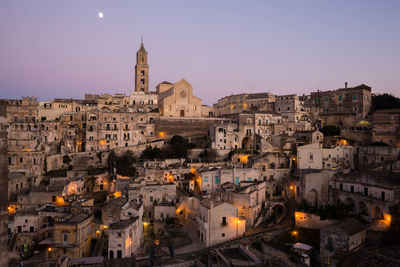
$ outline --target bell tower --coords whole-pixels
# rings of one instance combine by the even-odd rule
[[[138,51],[136,55],[135,76],[135,91],[138,92],[143,92],[148,93],[149,81],[149,75],[148,54],[144,47],[143,42],[143,37],[142,39],[140,48]]]

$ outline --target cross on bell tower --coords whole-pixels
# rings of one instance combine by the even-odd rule
[[[144,47],[143,42],[143,38],[142,36],[140,49],[138,50],[136,55],[135,76],[135,91],[138,92],[143,92],[148,93],[149,81],[149,75],[148,54]]]

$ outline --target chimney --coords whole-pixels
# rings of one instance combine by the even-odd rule
[[[345,87],[347,90],[348,84],[348,82],[345,82]]]

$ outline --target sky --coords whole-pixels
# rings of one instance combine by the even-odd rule
[[[344,87],[345,81],[351,86],[362,84],[370,85],[374,93],[391,93],[400,97],[400,1],[340,0],[331,1],[323,0],[238,1],[228,0],[179,1],[175,0],[144,1],[124,0],[73,0],[67,1],[45,0],[0,0],[0,98],[11,98],[18,99],[24,96],[36,96],[40,100],[49,100],[55,98],[84,98],[85,93],[128,93],[134,90],[134,66],[142,35],[149,55],[150,77],[150,90],[154,91],[157,84],[163,81],[176,82],[183,78],[192,84],[195,95],[203,99],[203,104],[212,104],[224,96],[241,93],[268,92],[280,95],[296,93],[300,95],[319,90],[330,90]],[[104,12],[102,20],[97,16],[98,12]]]

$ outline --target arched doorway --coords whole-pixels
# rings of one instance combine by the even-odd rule
[[[318,207],[318,192],[314,189],[310,190],[306,195],[306,200],[309,204],[310,205],[313,207]]]
[[[251,136],[246,136],[248,137],[243,138],[242,143],[242,149],[251,149],[252,147],[252,140]]]
[[[378,206],[375,206],[372,208],[371,215],[372,220],[382,220],[384,219],[384,215],[382,211]]]

